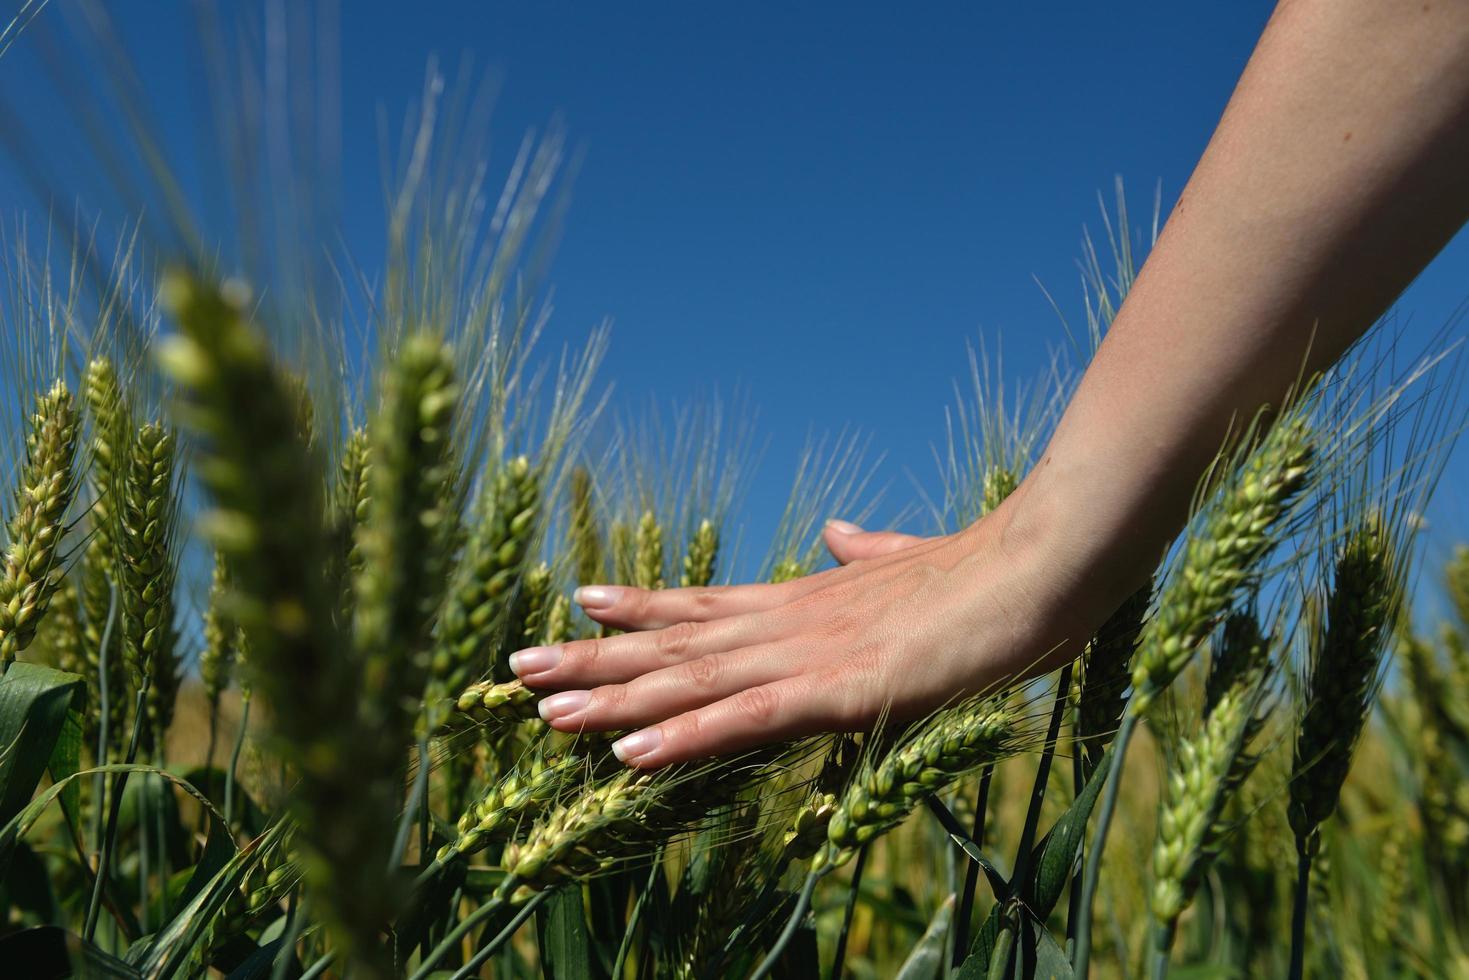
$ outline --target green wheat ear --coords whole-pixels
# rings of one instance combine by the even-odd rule
[[[827,842],[811,862],[812,873],[825,875],[850,860],[860,847],[901,823],[925,797],[939,792],[961,776],[1018,751],[1017,722],[1013,712],[1002,698],[973,698],[943,710],[911,730],[876,763],[864,766],[841,794],[827,824]]]
[[[1076,727],[1089,770],[1095,770],[1117,730],[1126,707],[1126,692],[1130,682],[1132,657],[1151,601],[1152,588],[1150,584],[1132,595],[1108,618],[1086,649],[1082,661],[1083,668]]]
[[[426,702],[431,730],[442,722],[447,700],[473,679],[491,670],[499,680],[509,677],[500,655],[508,656],[519,636],[506,640],[512,600],[540,519],[540,474],[527,457],[519,456],[488,471],[483,478],[466,544],[451,577],[430,666],[431,682]]]
[[[372,507],[358,534],[363,564],[356,583],[355,637],[364,673],[364,706],[370,724],[380,724],[384,732],[403,732],[417,711],[430,675],[430,634],[446,589],[457,521],[446,509],[444,488],[455,480],[456,460],[450,440],[460,397],[455,375],[452,349],[442,340],[424,333],[407,338],[386,370],[381,405],[370,426]]]
[[[199,672],[206,699],[212,712],[217,711],[223,693],[230,685],[238,654],[237,630],[227,617],[223,608],[228,588],[226,567],[222,558],[217,553],[214,558],[209,595],[203,615],[202,632],[204,644],[199,656]]]
[[[679,583],[684,587],[700,587],[707,586],[713,581],[719,546],[719,531],[712,521],[704,519],[700,523],[689,543],[683,566],[683,572]]]
[[[663,566],[664,562],[664,550],[663,531],[653,510],[646,510],[640,518],[637,526],[634,549],[634,575],[633,584],[642,589],[655,590],[664,588]]]
[[[115,624],[121,613],[113,591],[116,582],[114,529],[115,500],[121,495],[120,478],[125,463],[123,455],[132,426],[130,409],[120,387],[114,362],[101,356],[90,361],[83,378],[82,395],[91,432],[90,438],[92,503],[89,511],[90,535],[81,565],[81,598],[83,610],[87,685],[94,703],[99,702],[102,680],[103,640],[110,614]],[[108,697],[115,705],[126,689],[127,673],[119,645],[121,629],[113,628],[106,657]],[[116,748],[123,739],[123,726],[117,725],[109,736]]]
[[[1324,627],[1313,635],[1309,670],[1305,685],[1305,707],[1297,733],[1288,813],[1301,848],[1335,809],[1358,740],[1381,681],[1382,668],[1403,602],[1404,588],[1401,561],[1392,533],[1380,516],[1372,515],[1350,533],[1336,559],[1333,587],[1326,601]]]
[[[1291,502],[1306,484],[1313,455],[1308,425],[1303,418],[1289,417],[1274,425],[1237,473],[1231,475],[1199,525],[1189,531],[1180,563],[1169,575],[1160,594],[1157,612],[1141,630],[1132,678],[1135,691],[1129,711],[1141,717],[1157,695],[1167,688],[1226,614],[1233,602],[1260,574],[1259,564],[1276,541],[1275,527],[1288,515]]]
[[[601,584],[607,577],[605,549],[597,517],[592,475],[585,466],[577,466],[571,473],[568,531],[568,544],[572,553],[578,585]]]
[[[65,518],[77,485],[74,472],[79,420],[71,393],[59,380],[46,393],[37,398],[26,436],[26,457],[16,487],[12,514],[7,526],[8,546],[0,579],[0,665],[7,667],[32,641],[64,574],[60,546],[66,529]]]
[[[362,551],[358,540],[359,530],[366,522],[371,502],[371,456],[367,430],[357,426],[349,435],[342,449],[333,499],[335,529],[341,538],[343,553],[338,571],[341,581],[343,618],[349,619],[354,599],[352,590],[354,581],[361,573],[363,565]]]
[[[127,446],[114,522],[115,560],[119,583],[123,656],[136,689],[148,684],[143,745],[151,749],[160,746],[172,717],[180,676],[173,616],[173,594],[178,566],[174,543],[177,509],[175,478],[176,439],[171,431],[157,422],[142,425]]]
[[[1160,956],[1167,954],[1178,919],[1191,901],[1231,829],[1225,819],[1225,807],[1259,760],[1248,749],[1262,725],[1261,704],[1267,690],[1270,648],[1253,615],[1238,612],[1228,619],[1207,682],[1202,730],[1177,746],[1159,818],[1158,838],[1154,850],[1154,883],[1150,906],[1159,930],[1154,944]]]

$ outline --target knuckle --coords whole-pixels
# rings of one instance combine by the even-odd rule
[[[781,696],[777,691],[767,686],[749,688],[740,692],[732,698],[732,706],[739,717],[757,727],[763,728],[769,726],[775,719],[780,706]]]
[[[655,650],[665,658],[676,659],[683,657],[689,652],[698,634],[698,627],[693,622],[679,622],[655,633]]]
[[[720,658],[711,656],[688,661],[680,668],[684,676],[682,680],[691,685],[704,689],[712,689],[718,686],[719,679],[723,671],[723,666],[720,662]]]
[[[708,589],[693,590],[688,597],[691,608],[696,615],[701,618],[709,618],[718,612],[720,604],[720,594],[716,591]]]

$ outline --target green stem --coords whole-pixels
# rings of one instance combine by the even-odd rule
[[[1290,980],[1301,980],[1304,973],[1304,965],[1306,916],[1309,899],[1309,882],[1312,860],[1308,839],[1298,837],[1297,842],[1298,862],[1292,914],[1290,968],[1289,973]]]
[[[107,764],[108,758],[110,701],[109,696],[108,673],[109,669],[108,650],[117,612],[117,590],[114,583],[110,588],[108,615],[102,634],[98,655],[99,663],[99,727],[96,759],[99,767]],[[105,796],[107,779],[104,774],[98,773],[94,779],[95,819],[93,849],[100,852],[104,830],[104,815],[107,811]]]
[[[1106,839],[1115,810],[1128,747],[1138,718],[1136,713],[1129,709],[1118,731],[1112,750],[1115,755],[1112,771],[1107,774],[1108,779],[1096,828],[1086,857],[1081,900],[1079,905],[1073,968],[1073,973],[1080,978],[1087,978],[1089,964],[1093,907]]]
[[[408,803],[400,819],[388,865],[389,873],[393,873],[401,864],[405,853],[411,832],[417,822],[419,808],[423,803],[423,799],[427,789],[428,771],[428,740],[426,734],[421,736],[418,743],[417,768]]]
[[[859,850],[856,858],[841,928],[830,974],[831,980],[840,980],[843,968],[850,930],[860,889],[861,880],[871,844],[864,844]]]
[[[476,974],[481,966],[510,938],[551,893],[547,890],[536,894],[489,943],[483,947],[452,976],[450,980],[466,980]]]
[[[508,898],[516,886],[515,878],[507,878],[501,885],[495,895],[468,916],[452,929],[428,955],[422,959],[416,971],[410,976],[408,980],[423,980],[431,974],[435,965],[445,956],[449,954],[461,939],[481,923],[506,907]]]
[[[1074,952],[1075,934],[1081,897],[1081,866],[1085,853],[1083,839],[1079,848],[1076,869],[1073,873],[1069,888],[1066,940],[1066,949],[1068,956]],[[1076,724],[1073,720],[1073,732],[1075,748],[1072,759],[1073,800],[1079,798],[1084,790],[1087,775],[1084,768],[1085,753],[1080,749],[1081,743],[1077,737]]]
[[[104,833],[96,878],[84,927],[84,940],[91,942],[95,934],[100,908],[102,890],[109,874],[111,857],[116,836],[122,797],[128,774],[125,770],[114,778],[106,829]],[[140,736],[141,720],[148,688],[148,682],[146,676],[137,697],[136,714],[126,764],[131,765],[135,760]]]
[[[1158,923],[1154,935],[1154,947],[1151,973],[1153,980],[1166,980],[1170,965],[1171,951],[1176,930],[1176,919],[1165,923]]]
[[[1052,713],[1047,730],[1046,741],[1039,763],[1026,818],[1016,856],[1012,881],[1018,884],[1023,883],[1028,875],[1031,853],[1033,849],[1060,730],[1067,703],[1073,668],[1072,663],[1067,663],[1060,673]]]
[[[616,956],[611,974],[612,980],[622,980],[626,959],[630,951],[633,936],[640,921],[647,897],[653,887],[656,876],[662,869],[662,860],[654,860],[652,864],[644,888],[639,892],[630,915]],[[660,848],[659,856],[661,859],[662,852]]]
[[[297,893],[293,891],[289,900],[286,914],[287,920],[281,945],[274,958],[271,980],[284,980],[294,959],[294,950],[302,930],[305,919],[305,911],[304,902],[298,902]]]
[[[241,692],[241,714],[231,756],[230,764],[225,778],[224,815],[227,832],[232,832],[234,793],[238,764],[247,733],[251,702],[251,698],[248,692]]]
[[[334,951],[328,951],[300,976],[299,980],[315,980],[323,974],[332,964],[336,955]]]
[[[1011,975],[1011,963],[1013,955],[1016,928],[1013,915],[1007,915],[996,937],[986,976],[992,980],[1007,980]]]
[[[964,884],[959,904],[956,910],[954,947],[952,965],[958,967],[968,952],[968,935],[981,868],[978,861],[971,856],[967,864]],[[995,769],[994,765],[988,765],[982,772],[977,793],[971,839],[978,848],[983,846],[988,798]]]
[[[751,975],[749,980],[762,980],[770,973],[793,938],[810,905],[815,886],[819,876],[813,872],[808,875],[803,886],[792,914],[780,935],[765,958]]]

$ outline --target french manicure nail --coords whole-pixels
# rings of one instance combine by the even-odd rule
[[[509,656],[509,665],[512,671],[518,675],[534,674],[550,670],[562,661],[562,650],[560,646],[544,646],[524,649]]]
[[[842,534],[853,534],[864,533],[864,529],[853,523],[837,519],[831,519],[826,522],[826,526],[832,530]]]
[[[615,755],[621,762],[628,763],[646,755],[658,747],[662,740],[662,732],[657,728],[650,728],[633,733],[613,743],[612,748]]]
[[[615,604],[622,592],[620,588],[598,585],[578,587],[573,594],[574,600],[582,607],[588,609],[605,609]]]
[[[546,698],[539,703],[538,710],[542,720],[549,722],[565,718],[578,712],[585,708],[590,698],[590,691],[567,691]]]

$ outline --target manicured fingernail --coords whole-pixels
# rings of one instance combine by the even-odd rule
[[[562,658],[562,650],[560,646],[530,647],[513,654],[509,657],[509,665],[512,671],[521,676],[539,673],[552,669],[559,664]]]
[[[567,691],[546,698],[539,703],[538,710],[542,720],[549,722],[565,718],[578,712],[585,708],[590,698],[590,691]]]
[[[656,728],[650,728],[633,733],[613,743],[612,749],[617,758],[624,763],[631,762],[649,753],[658,747],[662,740],[662,732]]]
[[[864,529],[853,523],[837,519],[831,519],[826,522],[826,526],[832,530],[842,534],[853,534],[864,533]]]
[[[580,587],[573,592],[573,599],[582,607],[588,609],[605,609],[615,604],[621,594],[622,590],[615,587],[595,585]]]

